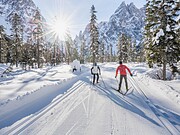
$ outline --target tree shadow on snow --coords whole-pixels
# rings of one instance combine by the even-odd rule
[[[165,117],[164,118],[169,120],[169,122],[170,122],[174,125],[180,125],[180,115],[169,110],[160,106],[156,105],[155,106],[158,110],[159,111],[161,112],[163,116],[161,117]]]
[[[149,117],[140,109],[136,106],[131,103],[124,98],[119,97],[111,91],[99,86],[98,85],[99,90],[100,90],[106,94],[107,96],[108,97],[115,103],[120,106],[140,116],[154,124],[158,126],[162,126],[156,122],[156,121]]]
[[[44,87],[35,92],[31,94],[26,96],[25,100],[23,102],[23,96],[21,100],[17,100],[17,103],[23,104],[19,107],[14,107],[14,109],[12,111],[4,113],[5,114],[0,115],[0,129],[7,127],[11,125],[25,117],[30,115],[33,117],[38,115],[39,114],[43,113],[45,109],[47,109],[48,105],[50,105],[57,100],[55,99],[57,96],[65,94],[71,88],[74,90],[82,85],[84,82],[85,81],[89,82],[87,78],[86,77],[82,78],[81,75],[79,76],[62,83],[58,85],[56,85]],[[17,124],[18,125],[14,127],[18,127],[29,119],[32,117],[30,117]],[[11,107],[11,103],[10,105],[9,103],[10,107],[7,103],[6,108]],[[73,85],[76,83],[77,83],[75,86]],[[48,112],[49,110],[49,109],[47,110]],[[27,104],[26,102],[27,99]],[[37,119],[39,118],[38,116]],[[74,87],[76,88],[73,88]],[[29,100],[31,101],[28,101]],[[46,111],[45,112],[46,114]]]

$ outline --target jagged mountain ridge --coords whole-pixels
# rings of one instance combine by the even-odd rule
[[[24,25],[24,33],[26,37],[27,35],[25,34],[30,33],[31,30],[32,32],[33,27],[34,27],[32,23],[33,16],[34,16],[37,9],[37,8],[33,1],[31,0],[4,0],[0,1],[0,17],[2,21],[3,19],[5,23],[6,20],[6,24],[3,25],[6,25],[7,29],[10,29],[11,27],[10,23],[12,18],[13,14],[16,13],[21,17],[23,25]]]
[[[131,3],[128,5],[127,6],[123,1],[114,13],[110,18],[108,22],[101,22],[98,24],[99,34],[99,41],[104,43],[106,46],[112,44],[114,49],[116,45],[118,40],[118,36],[122,33],[124,33],[129,36],[138,43],[142,41],[143,33],[143,28],[145,24],[144,20],[145,16],[145,7],[140,9],[139,9],[132,3]],[[77,38],[82,38],[82,35],[84,35],[87,44],[90,44],[89,23],[83,33],[82,32],[74,39],[76,40],[80,40]]]

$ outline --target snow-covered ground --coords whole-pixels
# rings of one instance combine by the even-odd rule
[[[100,83],[95,85],[90,84],[92,78],[90,72],[91,64],[86,64],[81,67],[81,71],[72,72],[71,66],[64,64],[54,67],[47,67],[40,69],[34,69],[27,71],[15,68],[9,75],[0,78],[0,134],[5,135],[13,134],[32,135],[70,135],[126,135],[180,135],[180,80],[164,81],[152,79],[149,75],[150,69],[149,70],[145,64],[128,64],[134,75],[133,77],[128,76],[128,82],[130,89],[126,96],[124,96],[111,88],[117,88],[118,82],[114,77],[116,68],[118,65],[115,63],[106,63],[100,65],[101,71]],[[122,85],[122,90],[124,90],[124,82]]]

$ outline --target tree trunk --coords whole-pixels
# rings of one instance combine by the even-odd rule
[[[164,53],[165,54],[163,58],[163,80],[166,80],[166,63],[167,65],[166,58],[166,54]]]
[[[17,41],[16,44],[16,49],[15,47],[16,55],[16,67],[18,67],[18,56],[17,45]]]
[[[0,40],[0,64],[1,62],[1,57],[2,53],[1,48],[1,37]]]
[[[37,60],[38,68],[40,68],[40,55],[39,52],[40,54],[39,47],[39,38],[38,36],[37,43]]]

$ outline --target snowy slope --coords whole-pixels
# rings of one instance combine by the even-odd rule
[[[82,71],[73,74],[69,65],[64,64],[56,67],[49,67],[42,69],[37,69],[24,72],[17,69],[15,73],[10,73],[13,77],[10,79],[2,79],[0,86],[0,99],[1,103],[0,108],[0,134],[7,134],[40,135],[44,134],[79,135],[111,135],[122,135],[126,134],[131,135],[180,135],[180,80],[165,82],[152,79],[145,74],[148,69],[146,66],[142,65],[129,64],[134,75],[132,79],[129,75],[128,79],[130,90],[126,96],[121,95],[116,91],[112,89],[117,87],[117,81],[114,77],[116,68],[118,65],[114,63],[108,63],[99,65],[102,71],[102,75],[100,78],[100,84],[95,85],[95,86],[90,83],[91,79],[90,70],[91,65],[86,64],[81,67]],[[122,89],[124,91],[124,83]],[[8,100],[8,102],[3,102]]]

